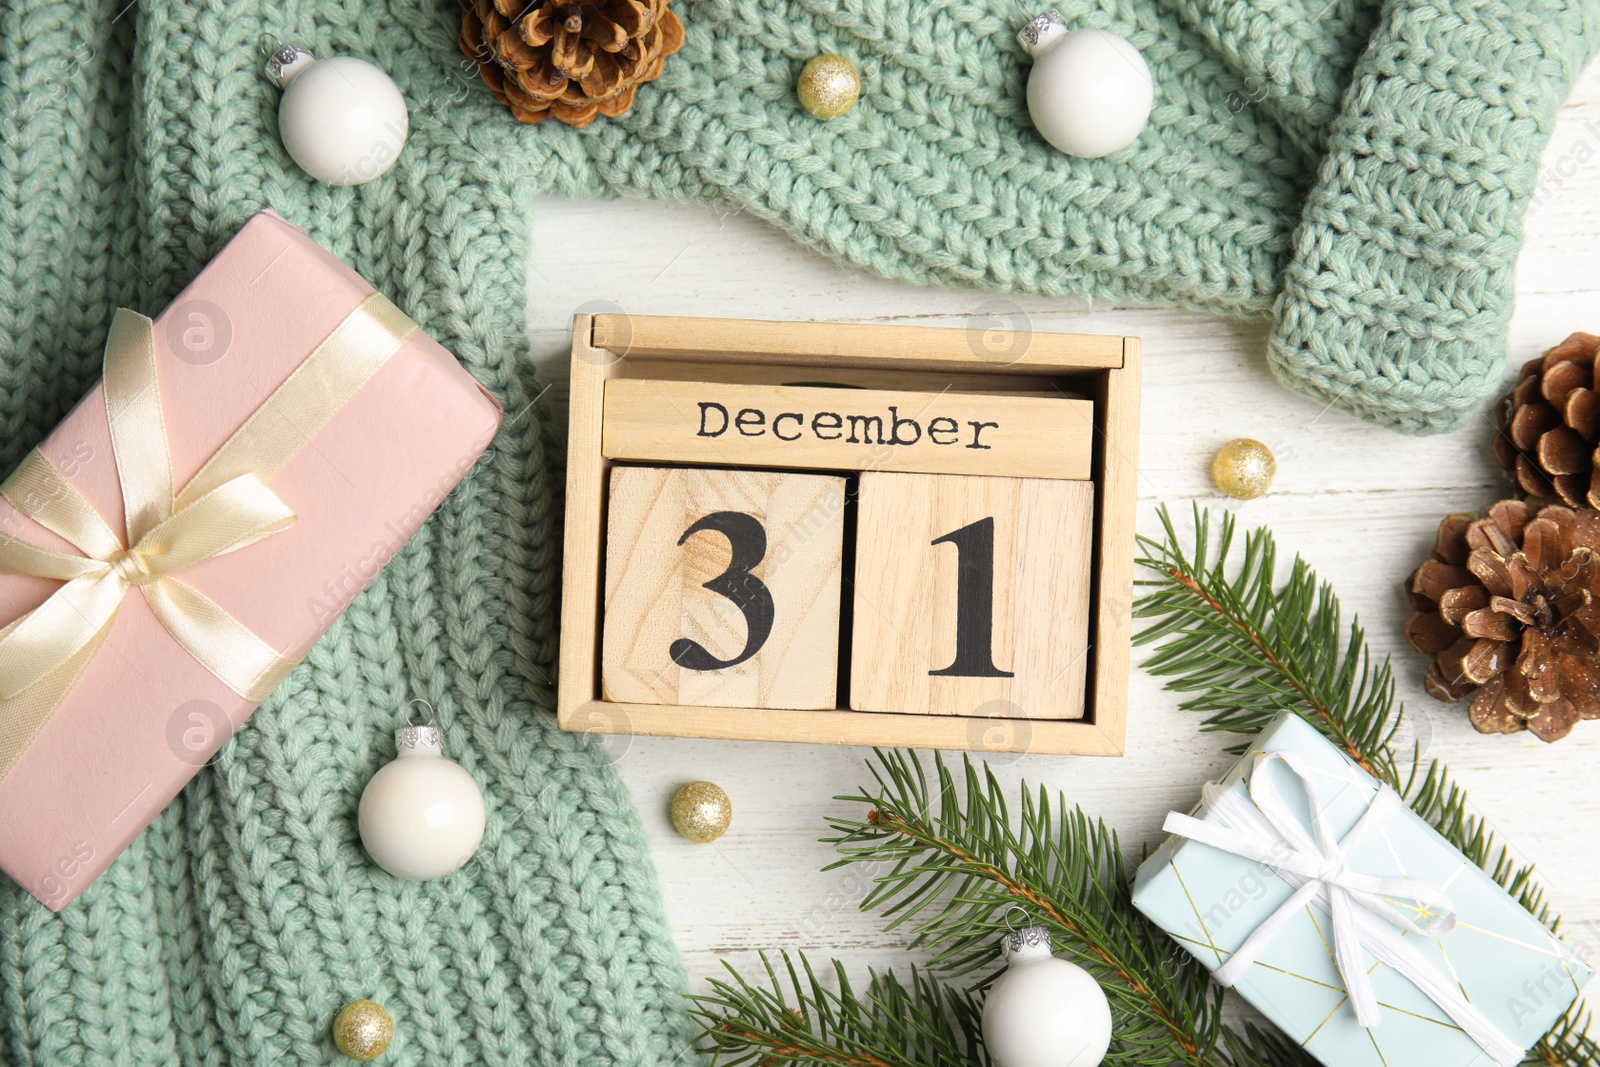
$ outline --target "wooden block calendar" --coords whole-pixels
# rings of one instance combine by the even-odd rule
[[[559,719],[562,729],[745,739],[1113,755],[1122,752],[1131,623],[1132,531],[1139,394],[1139,345],[1135,338],[1036,334],[1016,338],[1007,363],[994,361],[961,329],[603,316],[578,316],[573,345]]]

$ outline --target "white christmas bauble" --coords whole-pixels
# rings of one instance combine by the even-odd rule
[[[482,840],[486,819],[485,802],[476,781],[462,767],[442,755],[442,736],[436,726],[408,726],[396,731],[398,758],[381,768],[367,784],[359,804],[358,822],[362,843],[375,862],[394,876],[416,880],[436,879],[457,870],[469,860]]]
[[[1026,92],[1031,117],[1039,133],[1056,148],[1074,157],[1100,158],[1132,144],[1144,127],[1153,105],[1153,81],[1148,67],[1138,50],[1118,35],[1100,29],[1067,30],[1058,13],[1052,11],[1031,21],[1018,37],[1034,59]]]
[[[1041,927],[1030,927],[1008,935],[1003,943],[1008,967],[993,983],[983,1004],[982,1027],[986,1049],[997,1067],[1096,1067],[1107,1053],[1112,1033],[1112,1018],[1107,998],[1098,983],[1083,968],[1052,956],[1049,933]]]
[[[398,87],[383,70],[361,59],[346,56],[317,60],[302,48],[292,45],[280,49],[269,61],[269,73],[284,90],[279,107],[279,130],[285,147],[297,164],[314,178],[335,185],[359,185],[379,177],[395,163],[409,133],[408,111]]]

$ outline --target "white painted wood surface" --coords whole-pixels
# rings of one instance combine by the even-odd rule
[[[1569,739],[1548,747],[1530,736],[1484,737],[1471,730],[1463,709],[1429,701],[1419,686],[1423,663],[1400,635],[1408,610],[1400,582],[1427,553],[1441,516],[1484,506],[1506,494],[1489,450],[1490,416],[1452,435],[1414,440],[1370,426],[1279,388],[1264,363],[1265,323],[1238,323],[1188,311],[1111,307],[973,291],[923,289],[879,280],[827,261],[753,217],[676,204],[637,202],[576,203],[552,198],[537,202],[528,295],[533,358],[547,371],[556,410],[563,410],[568,322],[579,311],[877,322],[965,327],[983,313],[1020,313],[1034,330],[1141,335],[1145,362],[1139,529],[1153,533],[1155,504],[1233,506],[1246,525],[1270,525],[1286,554],[1302,553],[1365,624],[1374,653],[1393,656],[1407,710],[1427,752],[1446,761],[1489,822],[1522,859],[1536,862],[1576,946],[1600,959],[1600,722],[1582,724]],[[651,836],[671,923],[697,990],[726,960],[748,970],[757,950],[785,948],[844,958],[855,972],[906,963],[905,938],[856,908],[866,885],[851,871],[820,872],[834,854],[820,842],[826,813],[853,810],[829,799],[866,783],[863,749],[616,736],[606,742]],[[1545,161],[1521,261],[1508,381],[1522,363],[1575,330],[1600,328],[1600,70],[1589,69],[1565,109]],[[1026,756],[995,759],[1004,778],[1047,784],[1117,828],[1130,851],[1157,839],[1165,812],[1191,805],[1203,780],[1227,767],[1226,737],[1206,734],[1152,678],[1135,669],[1125,758]],[[1236,435],[1262,439],[1276,451],[1280,474],[1266,498],[1240,505],[1221,499],[1207,477],[1212,452]],[[730,833],[709,847],[676,836],[666,812],[673,789],[699,777],[726,788],[736,810]]]

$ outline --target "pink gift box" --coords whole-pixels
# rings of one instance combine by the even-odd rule
[[[210,597],[283,656],[301,658],[475,463],[498,429],[502,409],[448,351],[418,330],[271,481],[271,487],[299,516],[293,526],[237,551],[186,568],[177,577]],[[0,786],[0,868],[53,911],[65,907],[124,850],[256,708],[227,687],[176,644],[135,589],[129,592],[104,644],[72,690]],[[258,213],[154,322],[157,368],[176,485],[183,486],[261,403],[374,288],[280,216]],[[97,384],[39,449],[77,487],[119,537],[126,539],[122,503],[102,390]],[[0,624],[42,604],[60,584],[36,578],[0,574]],[[70,545],[0,500],[0,529],[46,548],[75,553]]]

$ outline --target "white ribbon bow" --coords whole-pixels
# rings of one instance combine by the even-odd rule
[[[1415,879],[1378,877],[1351,870],[1346,861],[1353,848],[1404,805],[1392,788],[1381,783],[1366,812],[1341,841],[1333,832],[1313,778],[1315,772],[1296,752],[1278,751],[1256,755],[1246,778],[1248,798],[1221,784],[1207,783],[1203,796],[1214,823],[1171,811],[1163,829],[1270,867],[1296,891],[1250,934],[1213,976],[1223,985],[1231,988],[1260,956],[1278,930],[1313,902],[1331,917],[1334,961],[1360,1026],[1376,1027],[1382,1018],[1363,955],[1368,952],[1412,983],[1462,1029],[1500,1067],[1514,1067],[1526,1052],[1472,1006],[1402,935],[1409,933],[1432,938],[1453,929],[1457,919],[1449,896],[1439,887]],[[1303,784],[1310,804],[1313,841],[1281,796],[1266,769],[1275,761],[1284,764]],[[1409,916],[1394,900],[1414,901],[1419,907]],[[1442,917],[1436,924],[1423,921],[1427,916]]]

